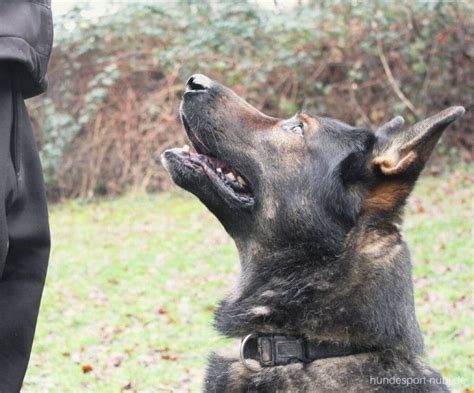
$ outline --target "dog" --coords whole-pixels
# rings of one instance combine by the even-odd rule
[[[340,121],[301,112],[287,120],[265,115],[227,88],[199,73],[188,80],[180,107],[181,120],[195,153],[187,147],[165,150],[161,159],[176,184],[197,196],[218,219],[235,242],[240,256],[241,272],[236,286],[219,305],[215,313],[215,326],[222,335],[236,339],[236,345],[210,356],[204,387],[205,392],[376,392],[396,391],[419,392],[449,392],[440,374],[423,362],[423,340],[415,314],[410,255],[401,233],[403,207],[426,162],[445,128],[464,113],[464,107],[452,107],[403,130],[404,118],[397,117],[373,131],[348,125]]]

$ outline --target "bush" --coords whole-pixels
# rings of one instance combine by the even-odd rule
[[[140,3],[117,6],[116,12],[94,20],[84,18],[85,6],[79,6],[55,23],[57,27],[55,48],[50,65],[50,88],[47,94],[32,101],[30,107],[40,141],[50,195],[72,197],[119,193],[130,187],[141,187],[153,191],[166,187],[168,180],[157,159],[164,148],[185,143],[185,137],[178,120],[178,106],[184,82],[191,73],[200,72],[231,86],[253,104],[269,114],[287,116],[302,108],[321,115],[328,115],[359,126],[373,127],[399,113],[411,122],[451,105],[472,105],[473,78],[471,72],[473,30],[469,22],[474,6],[468,2],[419,1],[354,3],[346,1],[314,1],[278,12],[245,2],[201,1]],[[472,147],[468,127],[474,117],[468,110],[465,120],[452,128],[447,141],[469,160]]]

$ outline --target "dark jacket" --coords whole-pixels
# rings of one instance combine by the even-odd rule
[[[11,63],[4,64],[0,62],[0,393],[16,393],[20,391],[30,355],[35,329],[48,263],[50,243],[46,198],[40,163],[31,125],[22,94],[18,87],[21,81],[16,72],[16,67]]]
[[[47,87],[46,71],[51,49],[53,34],[50,0],[0,0],[0,393],[16,393],[20,391],[29,360],[48,263],[50,243],[46,198],[38,153],[24,99],[42,93]]]
[[[53,37],[53,27],[50,0],[0,0],[0,63],[13,61],[19,64],[17,68],[20,75],[21,87],[24,99],[40,94],[46,90],[47,86],[46,70],[51,52]]]

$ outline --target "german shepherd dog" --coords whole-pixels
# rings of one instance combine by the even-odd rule
[[[211,355],[204,386],[206,392],[375,392],[397,391],[420,392],[448,392],[441,376],[422,361],[423,340],[415,314],[410,255],[401,233],[403,207],[418,177],[444,129],[465,112],[463,107],[451,107],[402,131],[403,119],[398,116],[375,131],[350,126],[340,121],[301,112],[289,119],[270,117],[257,110],[229,89],[199,73],[188,80],[180,108],[182,122],[195,152],[186,147],[166,150],[162,155],[162,161],[176,184],[196,195],[218,219],[235,242],[240,256],[241,272],[235,289],[221,302],[215,313],[215,328],[225,336],[238,339],[235,348]]]

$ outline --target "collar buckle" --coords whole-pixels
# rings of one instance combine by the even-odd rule
[[[279,335],[264,336],[258,337],[258,349],[260,357],[260,363],[264,366],[272,366],[285,365],[297,362],[303,362],[306,360],[305,353],[305,343],[303,339],[298,337]]]
[[[240,361],[246,368],[252,371],[257,371],[261,369],[249,364],[248,359],[244,356],[247,351],[246,345],[250,342],[256,342],[257,353],[254,356],[262,368],[263,367],[285,365],[298,362],[307,362],[305,340],[301,337],[288,336],[279,334],[263,335],[252,333],[242,339],[240,349]]]

